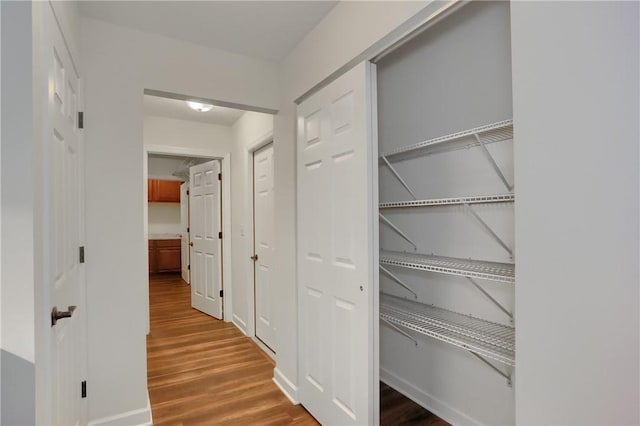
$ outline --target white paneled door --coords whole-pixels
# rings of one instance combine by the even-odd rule
[[[190,168],[189,208],[190,224],[191,298],[193,307],[218,319],[222,319],[222,298],[220,293],[222,289],[221,234],[221,216],[220,212],[221,200],[221,187],[219,178],[220,168],[220,160],[213,160]]]
[[[181,272],[182,278],[186,283],[190,283],[190,273],[189,234],[189,212],[188,183],[183,183],[180,187],[180,213],[181,225],[180,229],[181,237]]]
[[[51,359],[50,389],[51,423],[58,425],[75,425],[84,423],[81,388],[81,383],[84,379],[86,358],[85,341],[86,313],[84,271],[81,261],[80,247],[83,243],[83,157],[84,153],[78,119],[78,108],[80,101],[80,78],[61,31],[49,3],[42,3],[42,50],[43,66],[46,70],[47,106],[43,119],[44,141],[45,180],[42,184],[45,197],[46,225],[48,246],[45,250],[46,275],[51,313],[51,326],[47,328]]]
[[[300,340],[299,360],[300,378],[299,399],[308,411],[324,425],[355,425],[376,424],[378,416],[377,270],[375,253],[377,245],[377,192],[374,188],[377,151],[371,123],[374,100],[370,84],[374,66],[363,62],[301,103],[297,110],[297,213],[298,241],[297,245]]]
[[[274,195],[273,145],[272,143],[254,152],[254,234],[255,318],[255,336],[274,352],[275,350],[275,330],[273,322],[274,299],[273,282],[274,242],[275,236]]]

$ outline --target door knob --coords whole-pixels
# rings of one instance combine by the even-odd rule
[[[254,262],[258,260],[258,255],[256,254],[250,257],[250,259],[254,261]]]
[[[53,308],[51,314],[51,325],[52,327],[57,324],[57,321],[61,319],[68,318],[72,317],[73,314],[77,307],[78,306],[71,305],[73,306],[68,306],[68,310],[66,311],[58,311],[57,307],[55,305]]]
[[[192,241],[191,243],[190,241],[189,246],[193,246],[194,245]]]

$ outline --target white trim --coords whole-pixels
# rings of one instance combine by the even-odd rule
[[[222,230],[223,234],[222,251],[223,268],[222,275],[224,293],[223,308],[223,321],[232,322],[233,315],[232,302],[232,285],[231,216],[231,152],[215,148],[207,149],[198,149],[176,146],[154,145],[144,145],[143,166],[143,195],[142,199],[144,216],[144,231],[145,239],[148,239],[148,205],[147,200],[148,158],[149,154],[159,154],[220,159],[222,163],[222,213],[223,221]],[[147,334],[150,330],[149,305],[148,282],[145,288],[146,298]],[[145,255],[148,263],[148,250],[145,244]]]
[[[280,370],[276,367],[274,370],[274,374],[273,381],[291,402],[291,403],[296,405],[300,403],[298,400],[298,389]]]
[[[119,426],[124,425],[147,426],[152,426],[153,422],[151,406],[149,397],[147,392],[147,405],[145,408],[133,410],[115,415],[101,418],[88,422],[88,426]]]
[[[247,333],[247,324],[238,316],[234,313],[233,316],[233,323],[245,336],[249,336]]]
[[[254,152],[273,142],[273,130],[270,130],[245,147],[243,154],[247,165],[248,176],[244,190],[247,198],[245,205],[249,207],[246,215],[245,223],[250,224],[248,233],[250,250],[249,256],[253,255],[255,237],[254,216],[254,204],[253,181],[254,177],[253,170],[253,156]],[[246,327],[246,335],[253,338],[255,335],[255,287],[254,262],[246,262],[248,272],[247,276],[251,278],[250,295],[248,302],[248,313]]]
[[[404,395],[410,399],[452,425],[479,425],[483,423],[471,417],[441,401],[387,370],[381,367],[380,370],[380,380]]]

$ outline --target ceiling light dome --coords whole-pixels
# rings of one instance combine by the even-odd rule
[[[201,102],[190,101],[186,101],[189,107],[194,110],[201,112],[205,112],[210,111],[213,107],[213,105],[209,104],[199,103]]]

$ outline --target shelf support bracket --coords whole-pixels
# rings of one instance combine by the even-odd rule
[[[499,167],[495,161],[493,157],[486,147],[485,144],[478,135],[479,134],[474,133],[475,138],[481,148],[482,152],[491,164],[493,168],[506,187],[509,192],[513,191],[513,185],[509,184],[509,183]]]
[[[483,288],[470,277],[466,277],[470,283],[474,286],[486,297],[503,312],[510,318],[511,322],[513,322],[513,315],[501,304],[494,298]]]
[[[417,299],[417,294],[412,288],[407,285],[400,279],[395,275],[387,269],[381,265],[379,265],[380,270],[382,271],[388,276],[395,282],[399,285],[404,288],[408,291],[413,294],[415,299]]]
[[[496,367],[491,363],[488,361],[483,357],[475,353],[476,352],[468,351],[486,365],[506,379],[509,386],[513,385],[512,384],[511,377]]]
[[[487,224],[475,211],[469,203],[464,203],[464,205],[477,220],[486,231],[493,237],[495,241],[507,251],[511,258],[513,258],[513,253],[511,249],[506,244]]]
[[[408,242],[413,246],[416,251],[417,249],[417,245],[405,234],[395,225],[390,221],[385,216],[380,213],[379,214],[380,219],[390,227],[404,239]]]
[[[414,200],[418,199],[417,198],[413,191],[412,191],[408,185],[395,169],[391,164],[386,157],[387,156],[383,156],[381,157],[390,170],[393,174],[399,181],[406,190],[410,193]]]
[[[414,342],[414,344],[417,348],[418,344],[418,343],[417,339],[416,339],[396,325],[382,318],[380,318],[384,323],[392,329]]]

